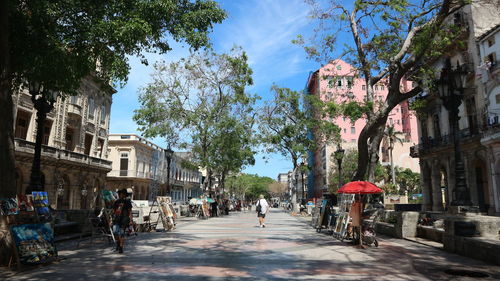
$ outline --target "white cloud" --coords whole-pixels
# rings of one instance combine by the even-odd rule
[[[256,84],[260,83],[269,84],[274,81],[289,77],[303,70],[303,66],[306,62],[304,58],[305,54],[301,48],[292,44],[291,41],[299,34],[308,32],[309,19],[307,18],[309,7],[301,0],[261,0],[257,1],[247,1],[231,2],[237,6],[230,12],[228,24],[222,25],[216,28],[216,37],[222,50],[229,50],[234,44],[242,46],[249,56],[249,62],[255,73],[254,77]]]

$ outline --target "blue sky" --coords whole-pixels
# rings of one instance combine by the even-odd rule
[[[248,91],[260,95],[263,100],[273,99],[269,89],[273,83],[296,90],[303,90],[309,73],[320,67],[317,63],[307,59],[305,53],[301,47],[292,44],[291,40],[300,34],[307,36],[315,26],[308,17],[309,6],[302,0],[220,0],[220,4],[229,14],[228,18],[221,24],[217,25],[211,35],[213,47],[220,53],[229,51],[234,45],[240,46],[247,52],[250,65],[254,72],[254,85]],[[146,54],[150,66],[144,66],[135,58],[130,58],[131,71],[127,85],[123,88],[119,88],[114,96],[111,112],[110,133],[133,133],[140,134],[135,123],[132,119],[134,109],[139,108],[138,97],[138,90],[149,81],[149,75],[152,71],[154,62],[158,60],[175,61],[188,55],[188,49],[181,44],[174,43],[172,51],[164,55],[152,54]],[[255,166],[247,167],[243,172],[276,178],[278,173],[286,172],[292,168],[291,161],[280,155],[269,155],[257,154]],[[151,140],[161,146],[165,146],[164,141],[160,139]],[[267,156],[267,161],[263,160],[263,156]]]

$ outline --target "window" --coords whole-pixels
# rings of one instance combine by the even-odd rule
[[[393,125],[393,119],[391,118],[389,118],[389,121],[390,125]]]
[[[497,59],[496,58],[496,53],[494,52],[492,53],[491,53],[487,56],[487,60],[489,61],[493,64],[495,64]]]
[[[487,40],[488,44],[488,47],[492,47],[495,43],[495,38],[496,37],[492,36]]]
[[[132,137],[129,135],[121,135],[120,138],[123,139],[129,139]]]
[[[342,118],[344,122],[346,121],[346,117],[344,117]]]
[[[498,94],[495,96],[496,102],[498,105],[500,102],[500,94]]]
[[[350,89],[352,88],[353,84],[353,77],[348,77],[346,78],[347,82],[347,88]]]
[[[378,85],[375,85],[374,89],[377,91],[378,91]]]
[[[385,90],[385,86],[381,85],[380,87],[380,91],[381,89],[382,91]]]
[[[351,139],[351,143],[355,143],[356,141],[356,139]]]
[[[70,99],[70,103],[76,105],[78,104],[78,96],[71,96]]]
[[[101,108],[100,124],[104,125],[106,122],[106,105],[102,105]]]
[[[383,100],[383,96],[378,96],[378,100],[381,101]]]
[[[395,123],[400,124],[400,120],[399,119],[395,121],[397,122]]]
[[[355,134],[356,132],[356,131],[355,127],[351,127],[351,134]]]
[[[121,153],[120,156],[121,156],[120,163],[120,176],[127,176],[128,170],[128,153]]]
[[[354,99],[354,94],[351,92],[350,91],[347,95],[349,99]]]
[[[366,85],[362,85],[362,90],[366,90]]]
[[[328,86],[329,88],[333,88],[335,84],[335,79],[336,81],[335,77],[331,76],[330,76],[326,79],[328,79]]]
[[[42,142],[44,145],[48,145],[49,141],[50,134],[52,125],[52,122],[48,121],[46,121],[45,125],[44,123],[43,138]]]
[[[345,134],[347,132],[346,128],[344,128],[343,131]]]
[[[336,82],[337,88],[343,87],[342,86],[342,79],[339,77]]]
[[[88,114],[90,119],[93,119],[94,118],[95,106],[94,99],[91,97],[89,97],[88,100]]]

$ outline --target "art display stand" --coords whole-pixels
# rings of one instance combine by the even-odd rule
[[[346,236],[349,223],[350,219],[349,212],[351,207],[354,200],[354,194],[339,194],[340,199],[338,217],[335,226],[333,230],[333,236],[342,241]]]
[[[175,224],[176,214],[174,209],[171,203],[171,197],[163,196],[156,196],[152,203],[148,217],[151,225],[151,215],[155,207],[158,213],[158,217],[154,226],[150,225],[149,229],[155,229],[161,219],[164,230],[167,231],[173,230],[175,228]]]
[[[88,233],[87,229],[90,228],[90,243],[92,246],[94,239],[105,238],[111,244],[115,245],[116,241],[112,231],[112,227],[110,225],[112,209],[110,209],[103,207],[98,215],[90,211],[85,221],[85,224],[82,228],[79,239],[77,243],[76,247],[79,248],[81,242],[85,237]],[[94,206],[102,205],[103,206],[109,206],[104,199],[104,195],[98,193],[93,197]],[[101,204],[97,204],[100,200]]]
[[[0,199],[1,214],[7,216],[7,225],[12,242],[12,255],[9,259],[9,267],[15,265],[18,270],[21,270],[23,266],[47,263],[58,260],[57,250],[55,245],[52,218],[49,209],[48,192],[33,192],[32,195],[18,195],[16,199]]]

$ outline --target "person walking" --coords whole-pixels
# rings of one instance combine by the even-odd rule
[[[125,233],[126,229],[130,226],[133,220],[132,213],[132,206],[131,202],[127,197],[127,189],[122,189],[118,191],[119,199],[116,200],[113,205],[113,212],[112,229],[116,239],[117,243],[116,249],[119,253],[123,253],[123,250],[125,242]]]
[[[260,227],[265,228],[265,216],[269,209],[269,205],[265,198],[264,199],[264,195],[260,194],[259,199],[256,205],[256,210],[259,221]]]

